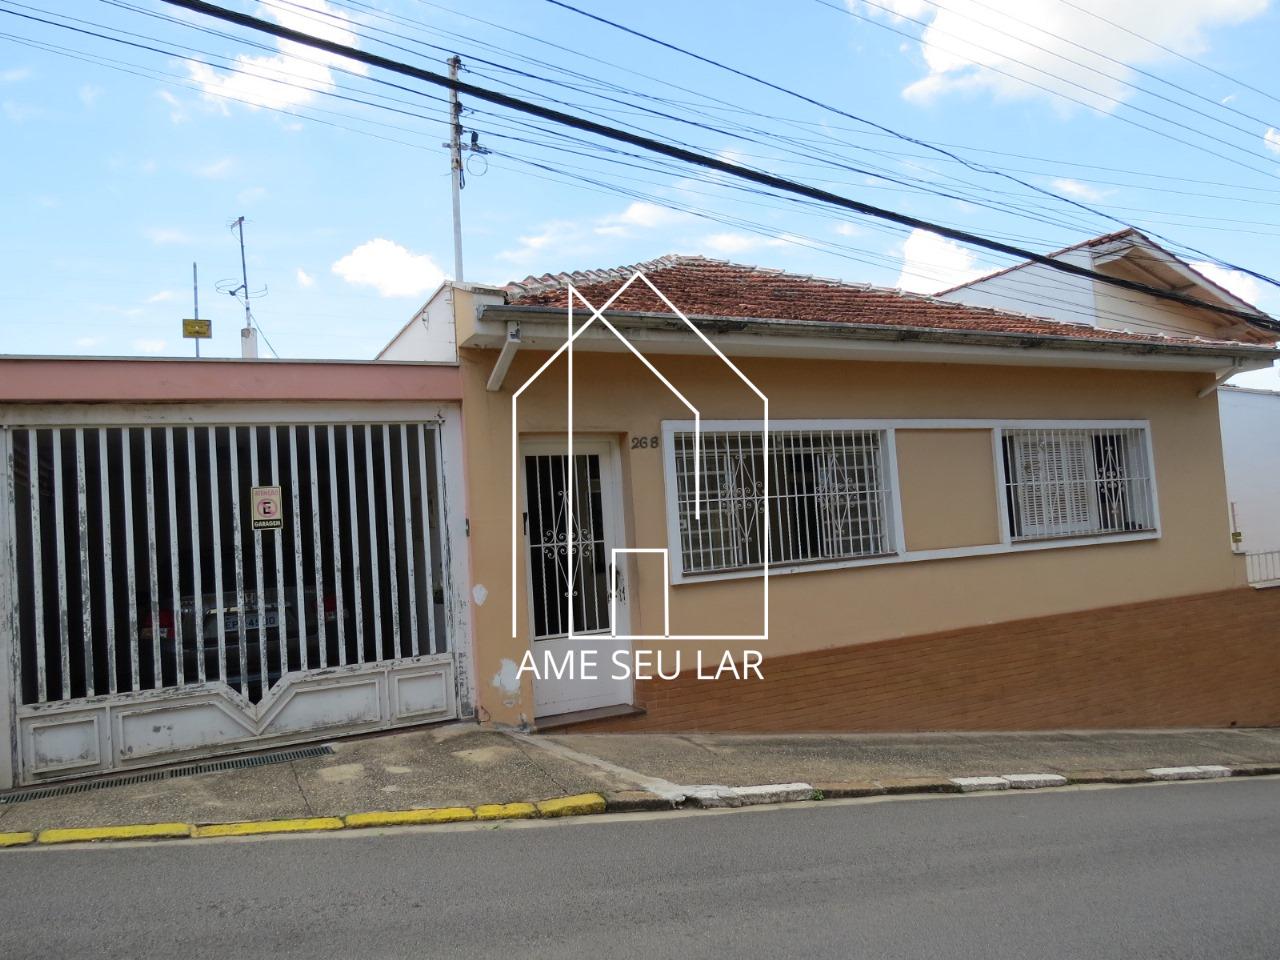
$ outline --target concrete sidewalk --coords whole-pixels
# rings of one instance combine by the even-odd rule
[[[611,798],[687,785],[813,784],[1034,773],[1140,770],[1193,765],[1280,767],[1280,729],[1135,732],[1121,731],[1008,734],[812,735],[586,735],[528,736],[483,729],[471,724],[454,724],[332,742],[329,756],[111,787],[0,805],[0,832],[67,827],[169,822],[204,823],[334,816],[365,812],[539,801],[552,797],[599,792]]]
[[[647,776],[682,784],[720,784],[738,786],[768,783],[862,781],[889,778],[979,776],[1019,772],[1118,771],[1205,764],[1237,766],[1280,763],[1280,728],[1239,730],[1109,731],[1002,733],[745,735],[571,734],[548,736],[544,740]]]

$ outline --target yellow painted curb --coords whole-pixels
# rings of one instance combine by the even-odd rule
[[[531,818],[537,816],[537,808],[531,803],[517,802],[519,803],[495,804],[488,804],[478,805],[475,809],[476,819],[484,821],[488,820],[517,819]]]
[[[578,795],[551,799],[539,802],[537,808],[542,817],[574,816],[578,815],[604,813],[606,809],[606,802],[603,796],[596,793]]]
[[[163,823],[80,828],[62,828],[48,829],[40,831],[37,838],[40,844],[53,844],[81,842],[188,837],[192,834],[192,826],[187,823]]]
[[[11,832],[7,833],[0,833],[0,848],[19,846],[32,843],[34,840],[34,834],[30,832]]]
[[[344,828],[342,820],[336,817],[319,817],[278,820],[250,821],[216,824],[195,827],[192,835],[198,838],[238,836],[279,833],[336,830]]]
[[[431,808],[397,811],[373,812],[348,815],[344,819],[347,827],[352,828],[424,824],[435,824],[476,820],[476,812],[467,807],[450,807],[448,808]]]

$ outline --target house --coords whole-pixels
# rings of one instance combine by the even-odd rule
[[[1264,640],[1280,610],[1280,592],[1251,590],[1222,526],[1228,507],[1214,386],[1226,371],[1259,369],[1278,356],[1266,331],[1205,318],[1181,331],[1082,323],[1077,315],[1041,316],[693,257],[670,256],[632,266],[534,278],[504,287],[461,287],[432,299],[455,308],[410,325],[384,352],[385,359],[418,360],[413,340],[454,341],[462,384],[476,696],[480,719],[497,723],[588,730],[885,730],[1244,725],[1280,723],[1280,649]],[[625,677],[584,667],[572,678],[525,669],[545,644],[597,652],[625,637]],[[1167,268],[1113,261],[1116,272]],[[720,356],[683,323],[682,313],[713,342]],[[741,668],[761,654],[763,680]],[[767,416],[742,379],[768,397]],[[567,459],[571,417],[574,469]]]
[[[1255,725],[1280,723],[1280,651],[1275,642],[1280,591],[1248,587],[1249,567],[1222,527],[1229,510],[1216,384],[1231,371],[1264,368],[1278,356],[1261,324],[1209,321],[1197,332],[1097,326],[692,257],[667,257],[628,267],[536,278],[502,287],[445,283],[373,362],[0,357],[0,790],[456,718],[544,729],[804,731]],[[1262,535],[1253,501],[1238,497],[1247,543]]]
[[[1125,330],[1177,337],[1224,338],[1269,345],[1280,339],[1280,322],[1219,285],[1195,266],[1133,228],[1078,243],[1048,256],[1115,277],[1133,280],[1181,293],[1252,316],[1232,316],[1169,302],[1143,293],[1115,288],[1095,279],[1061,273],[1043,264],[1027,262],[940,292],[939,298],[963,304],[1019,310],[1036,301],[1045,316],[1098,329]],[[1280,579],[1280,452],[1280,405],[1270,393],[1222,386],[1218,392],[1229,496],[1229,528],[1239,549],[1249,554],[1250,581],[1257,583]],[[1243,370],[1235,366],[1225,366],[1218,375],[1219,385]]]
[[[1218,392],[1232,529],[1239,534],[1240,547],[1246,553],[1249,582],[1259,586],[1280,586],[1280,392],[1223,385]]]

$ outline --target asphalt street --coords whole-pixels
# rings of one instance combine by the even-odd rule
[[[585,818],[555,823],[243,840],[7,851],[0,856],[0,957],[229,958],[591,958],[995,958],[1275,958],[1280,956],[1280,779],[1242,779],[1222,782],[801,806],[720,813]]]

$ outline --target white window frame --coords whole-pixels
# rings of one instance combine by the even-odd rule
[[[884,435],[883,466],[888,505],[892,553],[882,555],[825,561],[768,564],[769,576],[900,563],[1047,550],[1160,539],[1162,535],[1157,469],[1149,420],[904,419],[770,419],[770,432],[813,431],[881,431]],[[1142,433],[1150,476],[1153,529],[1133,532],[1091,534],[1030,540],[1013,540],[1005,495],[1003,440],[1005,430],[1093,430],[1138,429]],[[986,430],[990,435],[994,493],[1000,541],[991,544],[924,550],[906,549],[896,445],[896,430]],[[661,429],[670,579],[672,585],[762,577],[761,568],[695,573],[685,572],[677,501],[674,434],[694,431],[693,420],[664,420]],[[760,419],[730,420],[702,420],[703,433],[761,431]]]

